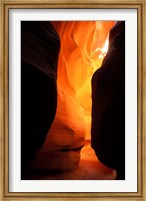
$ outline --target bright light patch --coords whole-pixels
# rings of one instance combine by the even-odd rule
[[[107,38],[104,45],[102,49],[100,49],[101,53],[99,56],[99,58],[103,58],[106,54],[108,50],[109,41],[108,38]]]

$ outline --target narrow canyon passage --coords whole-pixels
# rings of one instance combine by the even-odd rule
[[[94,151],[91,147],[91,143],[92,99],[92,88],[91,83],[94,72],[101,67],[104,58],[108,50],[109,36],[109,32],[115,23],[114,21],[93,21],[63,22],[51,22],[59,36],[60,40],[60,47],[56,74],[55,79],[57,78],[57,93],[56,112],[49,130],[44,141],[37,152],[34,159],[29,162],[29,168],[34,171],[29,170],[24,179],[67,179],[95,180],[116,179],[116,173],[99,162],[99,161]],[[51,59],[53,60],[52,54],[54,54],[54,47],[52,46],[49,54]],[[54,41],[56,36],[50,35]],[[52,94],[50,92],[50,97],[53,95],[53,91]]]
[[[60,36],[61,46],[58,65],[57,82],[58,95],[56,116],[43,146],[37,155],[36,160],[32,165],[34,168],[51,169],[51,170],[58,169],[65,171],[78,169],[75,176],[73,173],[65,174],[67,179],[100,179],[97,177],[103,177],[99,173],[99,164],[96,156],[91,147],[91,107],[92,103],[91,96],[91,79],[93,74],[101,65],[108,48],[108,33],[114,22],[103,22],[99,21],[97,22],[53,22],[54,27],[56,28]],[[80,157],[80,149],[81,151],[81,160]],[[52,163],[50,166],[50,159]]]

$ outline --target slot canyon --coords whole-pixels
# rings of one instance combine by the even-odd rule
[[[90,179],[95,180],[125,179],[125,23],[112,21],[54,21],[50,22],[46,21],[22,21],[21,24],[21,175],[22,179],[82,179],[86,180]]]

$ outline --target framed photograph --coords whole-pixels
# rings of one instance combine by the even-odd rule
[[[27,0],[23,1],[17,0],[0,0],[1,20],[0,24],[1,30],[0,38],[1,56],[0,80],[1,94],[0,106],[1,110],[1,153],[0,162],[1,184],[0,192],[1,200],[84,200],[146,200],[145,181],[145,126],[144,122],[145,116],[145,94],[144,90],[145,78],[144,58],[146,43],[145,32],[145,1],[106,1],[62,1],[58,0],[52,1]]]

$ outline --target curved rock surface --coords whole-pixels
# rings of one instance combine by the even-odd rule
[[[118,175],[117,174],[117,179],[125,179],[125,22],[117,22],[110,32],[109,39],[109,49],[107,54],[103,61],[101,68],[96,71],[93,76],[92,81],[92,119],[91,136],[92,146],[95,151],[98,158],[103,164],[107,166],[116,170]]]
[[[105,43],[110,29],[113,26],[114,22],[98,21],[77,21],[69,22],[22,22],[22,101],[22,157],[28,160],[33,158],[30,163],[30,167],[51,170],[75,170],[78,166],[80,158],[80,151],[86,138],[91,138],[90,134],[91,118],[91,78],[95,70],[99,68],[101,65],[103,58],[98,58],[101,53],[101,49]],[[56,77],[57,79],[57,87],[56,84]]]
[[[53,27],[50,22],[36,21],[22,21],[21,24],[21,161],[22,169],[34,158],[36,154],[43,144],[45,140],[47,133],[50,128],[55,116],[57,104],[57,86],[56,82],[57,74],[57,69],[58,57],[60,46],[60,41],[57,33]]]
[[[80,151],[84,143],[86,137],[91,138],[90,134],[91,116],[91,77],[94,71],[94,67],[99,68],[102,60],[98,58],[99,51],[93,58],[93,53],[94,49],[102,47],[107,37],[110,28],[114,22],[97,22],[93,21],[85,22],[76,22],[51,22],[56,29],[60,37],[61,47],[59,57],[57,76],[57,90],[58,94],[57,105],[57,109],[55,119],[49,132],[48,133],[46,140],[44,144],[38,153],[37,156],[31,165],[31,167],[48,169],[50,170],[54,169],[65,170],[75,170],[78,166],[80,158]]]

